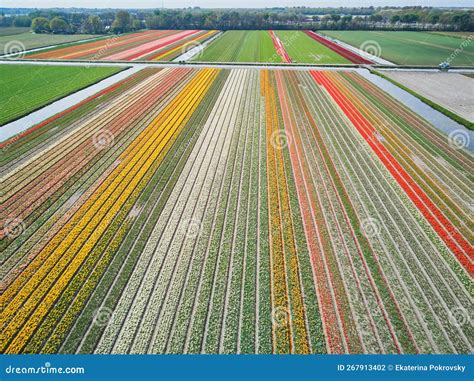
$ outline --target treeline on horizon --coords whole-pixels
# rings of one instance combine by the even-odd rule
[[[347,30],[427,30],[474,31],[474,9],[452,9],[425,7],[379,8],[370,7],[350,8],[324,8],[290,7],[284,8],[250,9],[207,9],[195,8],[175,9],[137,10],[60,9],[21,10],[9,9],[0,9],[0,26],[30,27],[34,33],[56,33],[60,34],[71,33],[101,34],[110,32],[115,33],[123,33],[143,29],[218,29],[222,30],[235,29],[324,29]]]

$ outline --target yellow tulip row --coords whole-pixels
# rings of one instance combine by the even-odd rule
[[[287,261],[288,273],[288,282],[292,305],[292,311],[291,322],[293,327],[294,337],[294,351],[303,354],[309,353],[308,333],[306,329],[304,304],[300,281],[300,274],[299,263],[295,245],[294,228],[292,218],[292,211],[290,207],[289,192],[287,181],[288,172],[286,174],[285,165],[283,159],[283,150],[288,148],[284,147],[275,150],[277,165],[277,178],[279,183],[280,207],[282,218],[282,224],[281,229],[284,240]],[[273,106],[276,111],[278,102],[276,85],[274,83],[271,89],[273,96]],[[275,124],[276,129],[280,134],[284,134],[285,126],[278,122],[278,119]]]
[[[306,330],[303,296],[299,279],[299,265],[296,250],[293,230],[292,213],[290,206],[282,148],[275,148],[274,136],[281,133],[277,104],[276,90],[274,84],[274,79],[267,71],[262,74],[266,109],[267,137],[267,166],[269,186],[270,225],[272,254],[272,270],[273,280],[272,285],[274,292],[274,314],[284,314],[283,321],[279,321],[274,317],[274,335],[275,339],[274,352],[283,353],[296,351],[300,353],[309,353],[308,334]],[[291,301],[291,309],[288,301],[289,297]]]
[[[149,168],[178,129],[192,113],[198,104],[199,96],[211,83],[217,72],[211,69],[200,72],[164,110],[122,155],[120,164],[84,206],[81,220],[77,224],[67,224],[58,236],[67,236],[56,248],[55,239],[43,251],[53,251],[44,265],[36,272],[25,286],[17,295],[1,315],[2,324],[10,320],[2,339],[2,350],[12,337],[14,337],[6,352],[18,353],[24,346],[36,327],[42,320],[94,246]],[[25,325],[26,319],[33,310],[33,314]]]
[[[272,285],[272,300],[273,304],[272,313],[272,328],[274,340],[273,347],[274,352],[279,353],[287,353],[291,351],[291,334],[288,316],[283,316],[281,320],[276,318],[276,314],[290,314],[287,290],[287,284],[283,249],[282,244],[282,238],[280,230],[281,222],[280,217],[278,193],[278,182],[275,169],[276,168],[274,148],[272,144],[267,144],[267,168],[269,201],[270,237]],[[271,92],[269,88],[269,74],[267,70],[262,73],[262,93],[265,98],[267,141],[270,139],[273,133],[273,121]]]

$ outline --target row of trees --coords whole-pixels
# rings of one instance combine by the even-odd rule
[[[0,16],[0,26],[30,27],[33,32],[38,33],[72,34],[74,33],[101,34],[109,31],[115,33],[122,33],[142,29],[145,24],[139,20],[136,15],[132,15],[126,11],[109,12],[98,14],[74,13],[43,11],[36,11],[27,16],[23,15],[11,16]],[[143,15],[142,20],[145,20]]]
[[[452,10],[414,7],[394,9],[379,8],[375,9],[363,8],[358,12],[346,9],[354,13],[344,13],[344,9],[340,7],[339,12],[328,12],[328,9],[324,8],[324,13],[316,13],[318,9],[290,8],[263,10],[205,10],[197,9],[175,10],[156,10],[146,18],[146,26],[151,29],[187,28],[208,29],[345,29],[372,29],[376,28],[397,29],[433,29],[469,31],[474,31],[474,10]]]
[[[293,7],[287,8],[249,9],[212,9],[190,8],[172,10],[168,9],[149,11],[109,11],[92,13],[88,10],[69,12],[65,10],[37,10],[26,15],[8,16],[0,16],[0,26],[30,26],[35,33],[90,33],[97,34],[106,32],[121,33],[145,28],[156,29],[310,29],[432,29],[474,31],[474,11],[470,10],[443,9],[426,7],[382,8],[367,7],[363,8],[319,8]]]
[[[474,12],[471,10],[451,10],[423,7],[406,7],[399,9],[381,9],[374,15],[380,18],[380,21],[388,22],[392,24],[403,23],[408,24],[412,23],[438,25],[450,25],[455,27],[456,29],[464,31],[472,31],[474,27]]]

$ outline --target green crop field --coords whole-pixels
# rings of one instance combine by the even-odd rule
[[[0,94],[0,125],[1,125],[25,115],[51,102],[78,90],[86,87],[122,70],[122,68],[108,67],[89,67],[37,65],[15,65],[5,64],[0,66],[0,85],[3,91]]]
[[[16,51],[18,51],[18,46],[24,47],[27,50],[53,45],[62,44],[97,37],[96,35],[84,34],[65,35],[53,34],[34,34],[30,32],[25,32],[17,34],[11,30],[0,32],[0,55],[10,53],[9,46],[14,45]],[[23,28],[2,28],[0,31],[3,29],[25,29]],[[3,33],[9,33],[7,34],[1,34]]]
[[[316,41],[311,38],[303,32],[299,31],[277,31],[276,33],[283,44],[287,52],[294,62],[301,63],[333,64],[350,64],[350,61],[349,61],[335,52]]]
[[[375,43],[380,46],[380,57],[401,65],[437,65],[442,62],[449,60],[452,65],[464,66],[465,65],[470,66],[474,65],[474,45],[468,41],[454,36],[424,32],[406,32],[352,31],[322,31],[322,33],[345,42],[359,48],[364,43],[368,46],[374,47]]]
[[[277,53],[273,45],[272,39],[267,31],[227,31],[207,47],[202,54],[195,57],[194,61],[221,62],[273,62],[277,63],[282,62],[281,58]]]
[[[0,27],[0,37],[3,36],[10,36],[24,33],[29,32],[30,28],[26,27]]]

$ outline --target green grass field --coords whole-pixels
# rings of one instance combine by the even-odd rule
[[[0,27],[0,36],[10,36],[24,33],[29,32],[30,28],[26,27]]]
[[[36,65],[22,65],[4,64],[0,66],[0,86],[2,90],[0,93],[0,125],[3,125],[78,90],[86,87],[122,70],[122,68],[108,67],[91,67]]]
[[[303,32],[299,31],[277,31],[276,33],[283,44],[287,52],[294,62],[299,63],[333,64],[349,64],[352,63],[335,52],[316,41],[311,38]]]
[[[474,66],[474,44],[467,42],[461,47],[464,40],[460,38],[447,35],[424,32],[408,32],[402,31],[398,32],[360,31],[320,31],[322,33],[350,44],[358,48],[365,43],[374,45],[373,41],[379,44],[381,49],[381,57],[392,62],[402,65],[436,65],[449,59],[452,66]],[[461,50],[455,54],[456,49]]]
[[[17,34],[10,34],[4,35],[0,34],[0,55],[7,54],[9,51],[8,44],[12,44],[16,46],[20,46],[23,45],[26,50],[43,47],[51,45],[62,44],[97,37],[96,35],[82,34],[69,35],[49,34],[34,34],[30,32],[24,32]],[[8,27],[3,29],[9,29]]]
[[[282,62],[281,58],[277,53],[273,45],[272,39],[267,31],[227,31],[204,49],[203,54],[196,56],[193,60],[197,61],[214,62],[273,62],[277,63]]]

